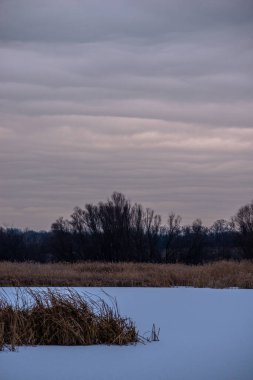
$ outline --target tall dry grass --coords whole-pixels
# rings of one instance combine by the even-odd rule
[[[44,264],[26,262],[22,263],[0,262],[0,286],[96,286],[100,287],[111,286],[132,286],[155,287],[189,286],[198,287],[223,288],[231,287],[248,288],[253,288],[253,262],[244,260],[240,262],[230,261],[222,261],[203,265],[193,266],[189,266],[182,264],[161,264],[139,263],[111,263],[95,262],[65,263],[50,263]]]
[[[100,298],[92,298],[86,294],[80,295],[76,290],[68,289],[66,293],[51,289],[43,290],[36,290],[20,288],[17,292],[14,300],[7,297],[2,290],[0,294],[0,351],[6,347],[14,350],[16,346],[25,345],[82,345],[105,344],[126,345],[124,344],[135,343],[141,340],[134,324],[130,319],[121,317],[115,302],[110,305]]]

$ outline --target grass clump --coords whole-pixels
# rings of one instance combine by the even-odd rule
[[[78,345],[110,344],[121,345],[136,343],[141,340],[134,324],[129,318],[122,317],[119,313],[116,301],[111,298],[110,304],[105,302],[102,298],[98,297],[90,296],[84,293],[80,294],[74,289],[67,289],[63,291],[53,289],[39,290],[34,290],[30,288],[16,290],[14,301],[9,299],[4,292],[0,293],[0,351],[6,347],[14,351],[16,346],[27,345],[67,345],[71,346]]]

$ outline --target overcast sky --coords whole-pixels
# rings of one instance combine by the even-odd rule
[[[230,218],[239,207],[253,199],[253,0],[0,0],[0,223],[37,229],[47,229],[58,216],[68,217],[74,206],[106,199],[115,190],[125,193],[133,202],[140,202],[162,214],[164,223],[169,210],[181,214],[185,224],[200,216],[207,225],[220,218]]]

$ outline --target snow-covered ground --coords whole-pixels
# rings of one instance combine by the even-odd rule
[[[253,290],[246,290],[230,289],[224,290],[181,288],[105,288],[106,292],[117,298],[121,314],[131,317],[136,323],[141,333],[151,329],[153,322],[161,329],[159,342],[120,347],[112,346],[64,347],[20,347],[17,352],[0,352],[0,380],[102,380],[132,380],[136,379],[159,380],[253,380]],[[101,290],[96,288],[77,288],[101,295]]]

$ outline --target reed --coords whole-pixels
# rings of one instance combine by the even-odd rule
[[[2,350],[6,347],[14,351],[16,346],[27,345],[84,345],[105,344],[124,345],[138,342],[142,340],[137,331],[134,323],[128,318],[122,317],[119,312],[116,301],[111,299],[107,304],[102,298],[91,296],[85,293],[79,294],[75,289],[67,289],[63,291],[53,289],[39,290],[34,290],[30,288],[21,288],[16,290],[15,299],[11,299],[2,291],[0,294],[0,349]]]
[[[66,263],[46,263],[46,264],[27,262],[0,262],[0,286],[83,286],[87,287],[124,286],[159,287],[189,286],[196,287],[223,288],[233,287],[246,288],[253,288],[253,261],[244,260],[240,262],[232,261],[221,261],[202,265],[192,266],[181,264],[124,263],[92,262]]]

